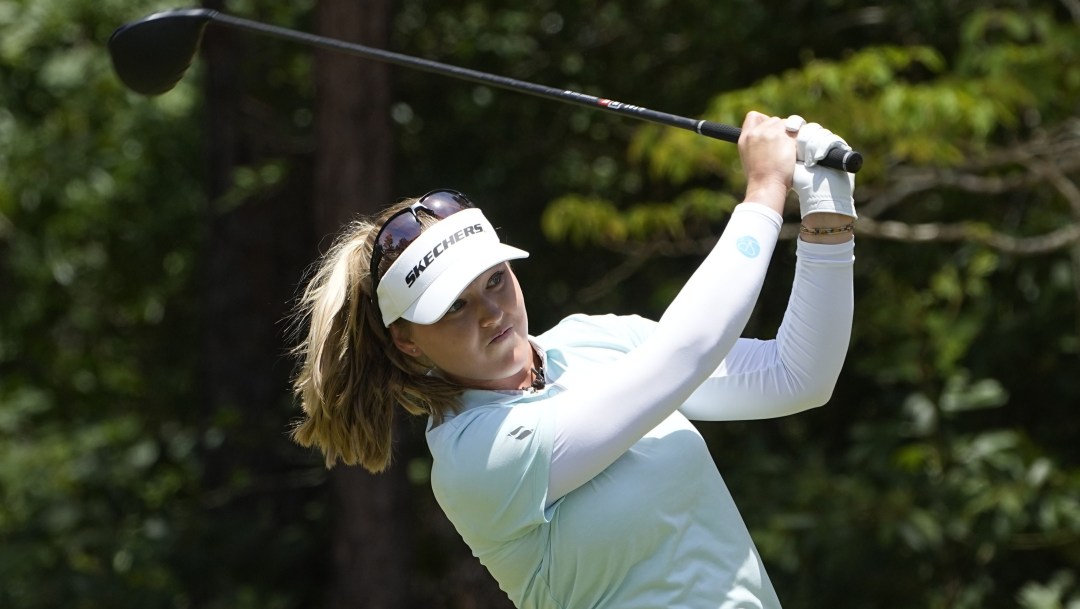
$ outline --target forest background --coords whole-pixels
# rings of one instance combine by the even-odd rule
[[[462,189],[486,209],[506,239],[533,252],[518,266],[535,334],[571,312],[659,314],[716,238],[742,189],[736,146],[612,115],[211,27],[192,73],[170,94],[148,99],[123,89],[111,69],[104,43],[116,26],[169,6],[156,0],[0,0],[0,607],[266,609],[371,607],[506,608],[510,605],[441,515],[426,484],[430,463],[417,421],[400,421],[394,467],[379,477],[346,466],[326,470],[317,455],[292,445],[286,433],[299,412],[290,395],[289,312],[308,268],[345,220],[439,186]],[[419,0],[205,2],[236,15],[661,110],[738,125],[747,110],[802,115],[841,134],[867,157],[858,181],[857,317],[848,360],[828,406],[779,420],[701,425],[786,607],[1077,609],[1080,605],[1080,126],[1080,3],[1076,0],[737,1]],[[792,272],[795,205],[747,335],[769,337],[780,321]]]

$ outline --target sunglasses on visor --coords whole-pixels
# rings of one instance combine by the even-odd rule
[[[384,222],[376,236],[371,259],[370,273],[372,280],[372,297],[376,298],[378,285],[381,278],[379,267],[385,257],[399,255],[424,231],[418,215],[423,213],[440,221],[456,213],[476,206],[463,194],[454,190],[440,189],[429,192],[418,199],[415,203],[393,215]]]

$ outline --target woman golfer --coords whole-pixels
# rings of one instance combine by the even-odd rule
[[[745,202],[736,207],[719,240],[657,322],[638,317],[572,315],[541,335],[530,335],[521,289],[508,262],[529,254],[500,242],[487,218],[460,193],[441,190],[391,207],[372,222],[353,223],[323,260],[307,291],[301,312],[308,329],[295,388],[305,413],[293,432],[299,444],[321,448],[329,466],[341,461],[381,472],[390,461],[392,415],[398,408],[429,418],[426,436],[433,459],[431,479],[435,496],[460,534],[518,608],[687,608],[780,607],[779,602],[747,530],[693,420],[739,420],[783,416],[824,404],[830,397],[848,347],[853,305],[852,176],[815,165],[830,147],[847,145],[826,129],[796,117],[782,119],[751,112],[745,119],[739,150],[748,182]],[[786,314],[774,341],[739,338],[758,296],[779,232],[786,193],[794,186],[804,212],[794,281]]]

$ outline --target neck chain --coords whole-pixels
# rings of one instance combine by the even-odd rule
[[[529,388],[532,390],[542,390],[546,385],[546,381],[544,369],[542,365],[538,367],[533,367],[532,370],[534,377],[534,379]]]
[[[529,386],[522,389],[524,391],[536,391],[544,389],[546,385],[546,378],[543,364],[543,360],[541,356],[533,347],[534,356],[534,360],[538,363],[530,369],[533,375],[533,380]]]

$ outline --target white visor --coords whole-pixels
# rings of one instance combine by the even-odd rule
[[[529,252],[501,243],[492,225],[477,208],[469,208],[456,213],[432,225],[404,250],[381,278],[376,292],[384,325],[388,326],[399,318],[420,324],[433,324],[439,320],[469,284],[486,270],[502,262],[528,257]]]

